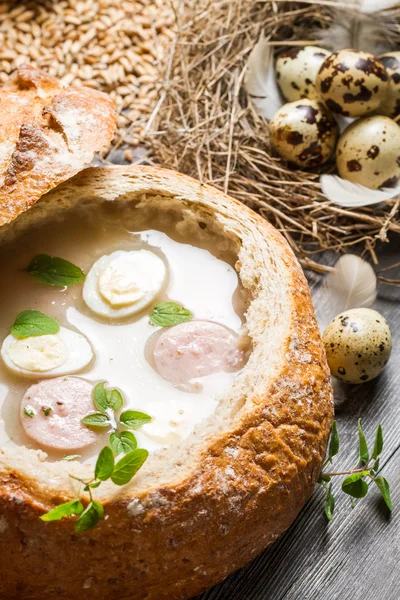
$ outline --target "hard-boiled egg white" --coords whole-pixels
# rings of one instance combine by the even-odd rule
[[[155,254],[147,250],[137,251],[117,251],[102,257],[92,266],[86,278],[83,290],[83,298],[88,307],[99,316],[117,319],[126,317],[141,311],[149,305],[159,293],[164,284],[166,276],[166,269],[163,261]]]
[[[2,359],[9,370],[20,376],[28,378],[46,378],[60,376],[79,372],[93,360],[93,351],[87,339],[83,335],[62,326],[57,334],[38,336],[21,339],[17,339],[12,335],[7,336],[2,344],[1,353]]]

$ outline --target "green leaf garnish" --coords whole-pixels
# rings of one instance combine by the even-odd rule
[[[332,424],[331,435],[328,453],[328,461],[332,462],[332,458],[336,455],[338,454],[339,448],[339,437],[337,427],[337,422],[334,420]]]
[[[120,418],[120,423],[132,429],[137,429],[143,425],[151,421],[151,417],[145,413],[138,411],[128,410],[121,413]]]
[[[123,397],[120,391],[116,389],[109,390],[104,388],[104,383],[102,382],[96,385],[94,389],[93,396],[93,400],[95,405],[97,409],[103,412],[109,409],[113,410],[115,412],[121,409],[124,402]]]
[[[345,478],[342,484],[342,491],[354,498],[364,498],[368,491],[368,485],[362,478],[369,474],[369,471],[361,471],[363,472],[354,473]]]
[[[176,302],[164,302],[156,304],[149,318],[151,324],[160,327],[169,327],[189,321],[193,318],[192,312]]]
[[[45,284],[60,287],[67,287],[81,282],[85,279],[85,275],[79,267],[64,259],[43,254],[34,257],[26,269],[27,272],[36,279]]]
[[[124,431],[120,433],[112,433],[110,436],[110,443],[111,447],[116,455],[129,452],[137,447],[137,441],[133,433],[128,431]]]
[[[25,406],[23,411],[25,415],[31,418],[32,418],[37,414],[35,410],[31,407],[27,405],[28,406]]]
[[[383,447],[383,434],[382,427],[379,423],[376,433],[376,435],[373,450],[371,457],[372,460],[377,460],[379,457],[382,451]]]
[[[124,485],[130,482],[133,477],[144,463],[148,456],[148,451],[144,449],[134,449],[119,460],[115,466],[111,479],[116,485]]]
[[[95,478],[101,480],[99,481],[104,481],[110,478],[113,472],[114,468],[114,456],[113,452],[111,448],[106,445],[101,451],[98,457],[95,467]]]
[[[41,520],[47,522],[60,520],[64,517],[70,517],[76,515],[81,515],[84,509],[82,504],[77,498],[75,500],[68,502],[62,504],[51,510],[40,517]]]
[[[358,422],[358,426],[359,448],[359,460],[361,465],[365,465],[368,463],[369,459],[369,453],[366,439],[361,423],[361,419],[359,419]]]
[[[103,518],[104,514],[104,508],[99,502],[92,500],[88,505],[79,518],[75,525],[75,531],[80,532],[86,531],[92,528]]]
[[[81,419],[81,423],[87,426],[92,427],[107,427],[111,424],[107,415],[102,413],[91,413]]]
[[[65,455],[63,458],[63,460],[68,461],[76,460],[76,459],[80,458],[81,455],[76,454],[73,454],[69,455]]]
[[[49,416],[50,412],[51,414],[52,408],[50,407],[42,407],[42,410],[45,416]]]
[[[14,323],[11,328],[11,333],[16,339],[21,339],[59,333],[60,327],[56,320],[36,310],[27,310],[18,314]]]
[[[390,489],[388,481],[382,476],[379,476],[373,479],[373,480],[379,489],[381,493],[386,505],[391,512],[392,509],[392,504],[390,492]]]
[[[333,495],[331,491],[332,487],[332,484],[330,484],[327,490],[327,493],[325,501],[325,513],[328,520],[331,521],[333,517],[333,515],[335,504],[335,500]]]

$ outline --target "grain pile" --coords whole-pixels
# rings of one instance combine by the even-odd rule
[[[163,0],[50,0],[22,2],[18,1],[0,2],[0,81],[4,82],[15,68],[22,64],[31,63],[70,84],[89,86],[109,93],[116,102],[119,114],[117,135],[113,143],[114,147],[137,143],[137,138],[156,101],[156,85],[158,78],[158,64],[163,58],[163,50],[173,38],[171,27],[174,22],[174,14],[170,3]]]

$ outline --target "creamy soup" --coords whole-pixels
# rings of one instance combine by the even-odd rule
[[[83,378],[92,384],[104,381],[107,388],[116,388],[122,392],[125,401],[124,408],[146,412],[153,419],[135,431],[139,446],[152,451],[175,443],[190,434],[195,425],[214,411],[220,396],[231,384],[241,366],[240,361],[221,371],[191,379],[188,386],[172,382],[157,372],[155,361],[157,341],[168,330],[150,325],[149,316],[156,302],[175,301],[189,309],[195,321],[215,322],[236,336],[240,334],[247,301],[234,268],[235,255],[219,247],[218,238],[194,245],[196,241],[177,234],[176,228],[129,230],[109,216],[106,209],[101,208],[95,213],[89,212],[69,213],[65,219],[54,224],[39,227],[0,249],[0,270],[2,279],[0,303],[0,332],[1,342],[7,337],[17,314],[28,309],[35,309],[57,320],[60,326],[80,333],[87,339],[93,351],[93,360],[68,376]],[[52,287],[39,282],[24,270],[35,255],[42,254],[61,257],[78,265],[87,275],[96,261],[117,252],[148,251],[160,259],[143,265],[164,275],[160,288],[150,304],[138,313],[114,318],[94,312],[84,300],[82,283],[66,288]],[[68,452],[51,450],[33,441],[25,433],[21,423],[20,408],[22,399],[29,387],[41,381],[40,376],[27,379],[11,372],[2,359],[0,365],[0,446],[24,445],[45,451],[49,460],[59,459]],[[109,433],[107,429],[96,433],[97,442],[79,453],[83,460],[91,460],[107,440]],[[112,294],[113,272],[106,272],[103,278]],[[168,367],[168,357],[159,363]]]

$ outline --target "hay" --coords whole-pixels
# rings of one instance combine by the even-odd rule
[[[243,87],[246,60],[262,31],[275,45],[315,43],[312,33],[317,28],[325,29],[332,22],[334,2],[256,2],[252,0],[196,0],[185,4],[176,14],[177,37],[172,45],[160,88],[160,99],[147,126],[155,158],[162,165],[189,174],[230,194],[257,211],[280,230],[304,265],[324,272],[324,267],[316,262],[316,255],[323,250],[343,251],[350,247],[362,254],[369,253],[374,263],[379,262],[374,249],[379,241],[388,241],[390,232],[400,233],[399,200],[391,201],[379,208],[345,209],[328,202],[320,191],[319,176],[321,172],[334,172],[335,166],[331,163],[319,170],[295,171],[276,155],[270,147],[267,123],[256,114]],[[400,40],[400,9],[391,10],[382,15],[398,44]]]

